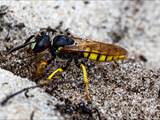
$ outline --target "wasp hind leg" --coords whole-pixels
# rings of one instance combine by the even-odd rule
[[[85,61],[79,62],[77,62],[79,61],[75,59],[75,63],[77,67],[78,67],[82,70],[83,74],[83,80],[84,86],[84,90],[85,94],[84,92],[85,99],[88,101],[92,101],[91,100],[89,93],[89,82],[87,78],[87,73],[86,68],[84,62],[85,64]]]
[[[91,101],[91,99],[89,95],[89,89],[88,85],[89,87],[88,82],[89,84],[87,77],[87,73],[85,65],[81,63],[80,66],[83,73],[83,78],[84,86],[85,94],[85,98],[89,101]]]

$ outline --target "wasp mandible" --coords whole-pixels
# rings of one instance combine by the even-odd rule
[[[47,78],[47,80],[45,80],[46,84],[50,82],[55,75],[56,73],[65,71],[72,61],[74,60],[75,63],[77,67],[81,69],[83,73],[85,96],[87,100],[90,100],[89,92],[88,87],[88,82],[86,69],[85,64],[85,60],[89,60],[101,62],[109,62],[117,60],[122,60],[126,58],[127,56],[127,50],[119,46],[111,44],[104,43],[87,39],[86,40],[82,40],[82,38],[76,37],[72,35],[68,32],[64,33],[58,33],[58,31],[49,27],[44,30],[38,33],[39,34],[32,35],[26,40],[24,44],[21,45],[10,50],[9,53],[11,53],[24,47],[28,45],[31,45],[32,51],[34,53],[40,53],[48,49],[48,50],[52,57],[51,59],[42,61],[38,66],[37,69],[37,73],[42,73],[43,68],[44,68],[53,61],[56,57],[56,56],[62,59],[66,59],[67,61],[65,66],[57,68],[57,69],[50,74]],[[52,40],[49,34],[50,33],[50,31],[54,36]]]

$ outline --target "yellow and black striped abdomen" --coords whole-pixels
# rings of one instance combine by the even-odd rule
[[[88,47],[84,50],[83,55],[84,57],[93,61],[106,62],[110,62],[116,60],[121,60],[126,58],[126,56],[124,55],[110,55],[104,54],[98,51],[94,50],[90,50],[90,48]]]

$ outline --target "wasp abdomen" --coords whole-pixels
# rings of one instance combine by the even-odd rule
[[[106,55],[95,50],[90,50],[90,48],[86,48],[84,52],[83,51],[83,55],[84,57],[93,61],[106,62],[110,62],[116,60],[121,60],[126,58],[126,56],[124,55]]]

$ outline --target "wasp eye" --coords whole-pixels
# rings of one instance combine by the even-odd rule
[[[36,40],[35,39],[36,43],[33,43],[31,46],[34,52],[37,53],[41,52],[48,48],[49,48],[49,47],[51,44],[49,35],[44,34],[40,34],[42,35],[39,35],[35,38]]]

